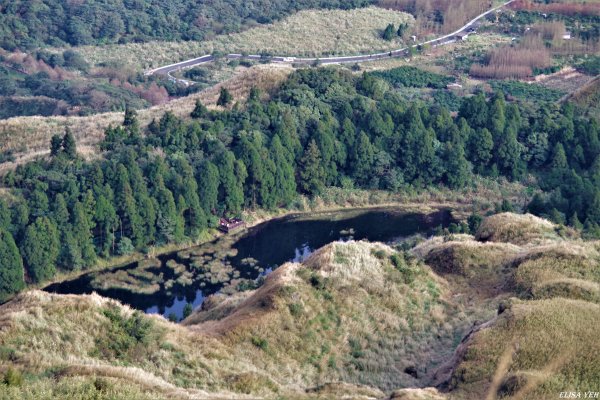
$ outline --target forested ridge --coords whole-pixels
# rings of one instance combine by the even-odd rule
[[[0,6],[0,47],[11,50],[18,48],[22,49],[47,45],[53,46],[102,44],[153,40],[207,40],[216,34],[233,32],[253,23],[268,23],[298,10],[316,8],[340,8],[347,9],[370,4],[371,0],[220,0],[208,1],[186,0],[92,0],[80,1],[58,0],[17,0],[2,2]]]
[[[78,156],[72,132],[52,137],[51,158],[22,165],[2,178],[8,194],[0,201],[0,299],[24,287],[25,281],[38,283],[51,278],[58,269],[68,270],[86,268],[99,258],[145,249],[149,246],[195,239],[209,227],[215,227],[220,214],[238,215],[244,208],[272,209],[293,204],[299,193],[317,196],[326,186],[355,187],[396,191],[440,185],[458,189],[470,184],[472,174],[533,182],[545,193],[535,196],[529,207],[532,212],[581,228],[592,237],[600,232],[600,145],[598,121],[580,115],[572,105],[508,103],[501,93],[487,96],[482,93],[463,99],[457,116],[435,103],[407,102],[383,80],[368,73],[356,77],[349,72],[328,68],[297,70],[270,100],[261,102],[259,91],[253,90],[245,107],[231,104],[231,98],[224,89],[219,102],[228,108],[224,111],[209,111],[199,102],[188,121],[167,113],[141,133],[134,110],[127,110],[122,126],[108,128],[102,146],[105,158],[88,162]]]

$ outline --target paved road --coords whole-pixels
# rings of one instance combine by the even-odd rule
[[[499,6],[491,9],[481,14],[456,31],[446,35],[424,42],[400,49],[379,53],[343,57],[339,56],[318,58],[284,57],[280,56],[266,57],[258,55],[226,54],[225,58],[231,60],[252,60],[256,61],[265,60],[269,62],[276,63],[313,64],[317,63],[323,65],[329,64],[358,63],[401,57],[405,57],[410,52],[411,48],[416,48],[420,46],[429,45],[435,47],[444,45],[455,42],[458,35],[462,33],[468,33],[471,28],[481,19],[505,6],[516,0],[510,0]],[[217,58],[213,54],[200,57],[169,65],[148,71],[144,74],[149,75],[166,75],[173,81],[187,85],[194,85],[193,81],[183,79],[175,78],[172,73],[185,69],[212,62]]]

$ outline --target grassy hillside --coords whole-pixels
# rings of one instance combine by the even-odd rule
[[[130,43],[124,45],[92,46],[81,47],[77,50],[92,64],[107,63],[124,63],[140,69],[156,67],[206,54],[225,53],[268,54],[298,56],[317,56],[355,54],[396,49],[402,46],[402,40],[386,41],[381,38],[381,32],[390,23],[398,24],[404,22],[412,24],[414,19],[406,13],[373,7],[350,10],[312,10],[302,11],[270,25],[259,26],[240,33],[219,36],[209,41],[166,42]]]
[[[230,32],[258,23],[266,23],[302,9],[317,8],[352,8],[369,4],[366,0],[341,1],[337,0],[301,0],[292,2],[281,0],[265,1],[221,1],[199,2],[191,0],[142,0],[134,2],[110,0],[81,2],[77,1],[57,0],[19,1],[3,4],[0,8],[0,47],[8,49],[67,43],[73,45],[100,44],[135,41],[144,41],[149,39],[168,40],[205,40],[216,34]]]
[[[467,236],[436,238],[418,246],[414,252],[452,283],[475,291],[478,296],[502,295],[511,296],[502,302],[498,317],[476,327],[458,348],[454,358],[449,364],[451,372],[445,384],[453,399],[485,398],[489,399],[504,398],[533,399],[550,398],[566,389],[577,391],[598,390],[600,372],[597,367],[598,342],[594,332],[598,330],[600,269],[597,242],[588,242],[576,239],[546,221],[528,215],[499,214],[484,221],[475,238]]]
[[[581,88],[568,97],[568,101],[569,100],[575,103],[588,111],[591,115],[600,116],[600,106],[598,106],[600,99],[600,78],[597,77]]]
[[[472,322],[450,298],[447,285],[419,262],[407,260],[387,246],[365,243],[336,243],[321,249],[304,264],[288,264],[272,273],[262,287],[239,298],[223,301],[211,298],[208,309],[194,314],[180,327],[161,318],[144,316],[98,296],[59,296],[35,291],[24,294],[2,307],[0,371],[6,376],[10,368],[23,378],[23,383],[0,386],[0,390],[17,397],[48,398],[44,392],[56,381],[50,393],[56,396],[86,392],[106,398],[110,392],[119,395],[182,397],[193,396],[204,392],[234,392],[223,396],[229,398],[245,393],[268,396],[285,393],[316,396],[321,392],[325,398],[341,391],[357,392],[356,385],[369,385],[371,389],[359,389],[378,397],[382,396],[380,389],[389,390],[397,387],[423,385],[428,379],[427,371],[434,368]],[[327,384],[339,381],[347,383],[339,386]]]
[[[87,116],[17,117],[4,120],[0,120],[0,137],[2,141],[0,151],[11,153],[14,163],[7,160],[0,165],[0,170],[12,169],[17,164],[24,162],[38,156],[47,154],[49,141],[53,134],[62,134],[67,126],[71,128],[78,142],[79,150],[82,155],[93,157],[98,151],[94,148],[104,137],[105,129],[110,125],[117,125],[123,122],[123,112],[112,112]],[[247,98],[251,88],[255,87],[266,93],[271,93],[284,81],[293,70],[289,66],[261,65],[250,68],[240,68],[237,75],[220,84],[195,94],[168,102],[169,103],[138,111],[138,115],[142,126],[146,126],[155,118],[159,118],[167,111],[172,111],[176,116],[186,117],[191,113],[197,100],[201,100],[203,104],[212,109],[217,108],[216,104],[219,96],[220,87],[225,87],[233,94],[235,102]]]
[[[162,317],[146,316],[99,296],[60,296],[37,291],[26,292],[0,308],[0,374],[6,385],[0,385],[0,398],[48,399],[53,398],[212,398],[321,398],[382,398],[399,399],[548,398],[565,389],[595,390],[599,381],[597,332],[600,310],[596,299],[582,299],[580,290],[536,292],[536,286],[554,283],[561,274],[568,281],[578,279],[598,292],[598,243],[547,235],[548,222],[506,213],[487,221],[479,235],[497,227],[493,237],[504,240],[505,226],[520,226],[533,241],[520,241],[518,245],[501,241],[482,243],[467,235],[436,237],[416,246],[411,256],[384,245],[363,242],[333,243],[318,251],[303,264],[286,264],[272,273],[258,290],[229,297],[213,296],[180,326],[167,322]],[[448,393],[425,387],[441,382]],[[474,326],[474,319],[489,322]],[[499,315],[493,318],[500,301]]]

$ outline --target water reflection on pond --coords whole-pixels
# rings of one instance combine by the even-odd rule
[[[316,249],[336,240],[363,240],[388,242],[418,233],[429,234],[438,226],[448,226],[452,219],[449,211],[444,210],[428,214],[410,213],[390,208],[379,209],[338,211],[333,213],[315,213],[308,217],[300,215],[273,220],[259,225],[242,234],[227,236],[197,247],[160,256],[156,259],[144,260],[111,270],[85,274],[76,279],[50,285],[46,290],[59,293],[85,294],[95,291],[104,296],[114,298],[143,311],[181,318],[188,303],[195,308],[201,305],[206,296],[218,292],[231,293],[239,289],[252,288],[256,279],[287,261],[302,262]]]

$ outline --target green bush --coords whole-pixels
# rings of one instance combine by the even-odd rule
[[[502,92],[506,95],[529,101],[554,102],[558,100],[566,94],[565,92],[555,89],[550,89],[538,84],[531,83],[525,83],[511,80],[507,81],[492,80],[488,82],[494,90]]]
[[[106,358],[121,358],[126,357],[131,350],[138,345],[146,346],[150,344],[153,327],[153,321],[138,311],[134,312],[132,316],[128,318],[122,315],[121,310],[117,307],[112,306],[103,310],[103,314],[109,321],[105,335],[99,336],[96,340],[96,348],[94,352],[102,355]]]
[[[288,305],[289,309],[292,316],[297,317],[301,315],[303,311],[303,307],[302,304],[298,303],[293,303]]]
[[[253,336],[251,340],[253,345],[254,345],[264,351],[267,351],[268,349],[268,342],[266,339],[255,336]]]
[[[417,270],[411,266],[410,266],[408,261],[404,253],[397,253],[390,256],[390,260],[393,266],[402,274],[403,278],[405,284],[410,284],[414,281],[417,274]]]
[[[600,56],[592,56],[581,63],[577,67],[578,70],[584,73],[595,76],[596,75],[600,75]]]
[[[354,338],[350,338],[348,343],[350,347],[350,353],[353,358],[359,358],[363,356],[364,352],[361,345],[359,340]]]
[[[184,319],[188,317],[192,314],[193,310],[193,306],[191,303],[187,303],[184,307],[183,312],[183,317]]]
[[[382,260],[386,258],[386,252],[383,250],[373,250],[373,256],[380,260]]]
[[[9,367],[6,372],[4,376],[4,383],[9,386],[19,386],[22,384],[23,380],[22,375],[20,371],[13,368],[14,367]]]
[[[369,74],[373,76],[379,77],[389,82],[393,87],[406,87],[429,88],[440,89],[445,87],[454,80],[453,78],[446,76],[429,72],[410,66],[403,66],[394,69],[383,71],[376,71]]]

